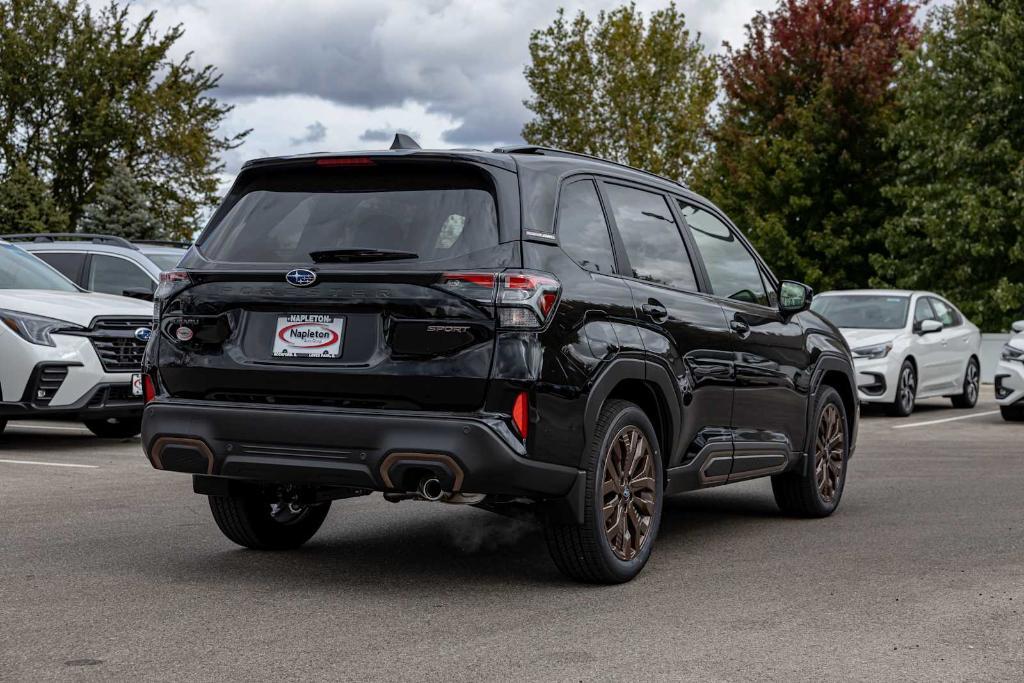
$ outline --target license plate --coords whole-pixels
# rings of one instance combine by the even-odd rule
[[[133,373],[131,376],[131,388],[132,396],[143,396],[143,386],[141,373]]]
[[[327,358],[337,358],[341,355],[344,327],[344,317],[314,314],[280,316],[277,322],[272,353],[274,357]]]

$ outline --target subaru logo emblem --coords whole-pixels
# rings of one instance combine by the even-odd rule
[[[151,336],[152,332],[151,328],[143,327],[135,329],[134,334],[135,338],[139,340],[139,341],[148,342]]]
[[[307,287],[315,283],[317,278],[316,273],[307,269],[296,269],[286,273],[286,281],[290,284],[297,287]]]

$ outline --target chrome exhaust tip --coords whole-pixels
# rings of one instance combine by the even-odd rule
[[[435,477],[424,477],[419,484],[417,492],[424,500],[435,502],[441,500],[445,494],[440,480]]]

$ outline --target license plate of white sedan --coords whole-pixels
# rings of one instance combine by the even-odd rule
[[[316,314],[298,314],[278,317],[272,355],[276,357],[328,358],[338,358],[341,352],[344,323],[344,317]]]
[[[143,396],[143,391],[142,377],[141,373],[133,373],[131,376],[131,388],[132,396]]]

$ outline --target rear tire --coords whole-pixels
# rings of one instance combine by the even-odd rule
[[[896,396],[894,402],[886,407],[886,411],[890,416],[901,417],[909,417],[913,412],[916,398],[917,378],[915,367],[909,360],[905,360],[902,365],[897,380]]]
[[[1024,421],[1024,405],[1012,405],[1008,406],[1001,406],[1000,411],[1002,416],[1005,421],[1016,422]]]
[[[95,435],[102,438],[131,438],[141,433],[141,418],[109,418],[111,419],[91,420],[85,420],[84,425]]]
[[[548,516],[543,526],[550,554],[561,572],[571,578],[582,582],[611,584],[629,581],[640,572],[648,560],[660,526],[664,489],[661,451],[651,422],[639,407],[627,401],[611,400],[602,408],[585,455],[586,485],[583,525]]]
[[[974,408],[977,403],[980,391],[979,387],[980,383],[980,369],[977,359],[971,358],[965,371],[962,394],[951,397],[952,404],[955,408],[964,409]]]
[[[816,518],[831,515],[839,505],[845,486],[849,453],[849,423],[844,405],[838,392],[833,387],[824,387],[817,401],[813,431],[809,434],[806,450],[808,462],[800,469],[773,476],[771,480],[773,492],[777,505],[783,513],[797,517]]]
[[[210,509],[219,529],[228,539],[241,546],[258,550],[277,550],[294,549],[304,544],[319,530],[330,509],[330,502],[299,506],[291,506],[286,503],[275,503],[258,494],[240,496],[209,496]]]

